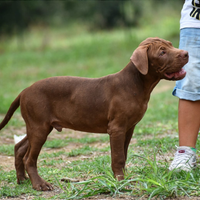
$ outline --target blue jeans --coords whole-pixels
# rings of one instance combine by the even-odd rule
[[[200,28],[185,28],[180,30],[180,39],[179,48],[185,50],[189,52],[189,61],[184,67],[187,73],[184,79],[180,80],[176,82],[176,85],[172,93],[173,95],[179,97],[177,98],[194,101],[200,100]]]

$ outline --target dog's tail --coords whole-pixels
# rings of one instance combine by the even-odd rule
[[[16,110],[19,106],[20,104],[20,95],[21,97],[20,93],[17,98],[14,100],[10,106],[10,107],[5,116],[3,120],[0,124],[0,130],[4,128],[5,126],[9,121]]]

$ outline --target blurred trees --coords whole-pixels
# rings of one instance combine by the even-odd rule
[[[89,1],[81,2],[67,1],[65,3],[65,9],[67,12],[69,18],[74,18],[78,19],[82,18],[86,20],[89,20],[91,25],[96,27],[97,28],[106,28],[106,29],[115,27],[116,26],[126,26],[135,25],[137,20],[136,19],[138,15],[140,15],[142,10],[141,7],[142,6],[141,1],[138,0],[134,1],[122,0],[124,1]],[[132,13],[129,13],[131,16],[126,15],[128,7],[131,8]]]
[[[25,1],[0,1],[0,34],[7,34],[16,33],[24,30],[28,28],[29,26],[37,24],[49,25],[56,24],[64,25],[69,23],[73,21],[85,22],[94,29],[109,29],[118,26],[137,26],[140,18],[144,13],[148,6],[149,1],[156,6],[160,5],[161,9],[166,4],[179,4],[181,9],[184,0],[143,0],[145,1],[137,0],[126,0],[120,1],[116,0],[110,1],[99,0],[97,1],[93,0],[87,1],[88,0],[76,1],[72,0],[60,1],[39,0],[33,1],[23,0]]]

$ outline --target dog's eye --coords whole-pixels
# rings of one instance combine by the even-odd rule
[[[162,52],[161,50],[160,56],[162,56],[166,54],[167,53],[163,50]]]

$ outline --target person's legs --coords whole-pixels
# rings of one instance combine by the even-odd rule
[[[178,122],[179,136],[179,147],[177,147],[177,151],[173,160],[169,168],[169,170],[179,170],[190,171],[191,169],[196,167],[196,143],[200,126],[200,101],[192,101],[180,99],[179,102]]]
[[[197,138],[200,126],[200,65],[200,54],[198,53],[200,49],[200,29],[190,28],[186,28],[181,30],[180,35],[180,39],[179,48],[189,51],[189,61],[184,67],[187,73],[185,78],[181,80],[176,82],[176,85],[172,94],[179,98],[178,118],[179,140],[179,145],[175,154],[174,159],[169,167],[169,170],[182,170],[189,171],[196,166],[196,148],[195,150]]]
[[[200,126],[200,101],[191,101],[180,99],[179,102],[178,124],[179,132],[179,146],[186,146],[195,148],[198,134]]]

